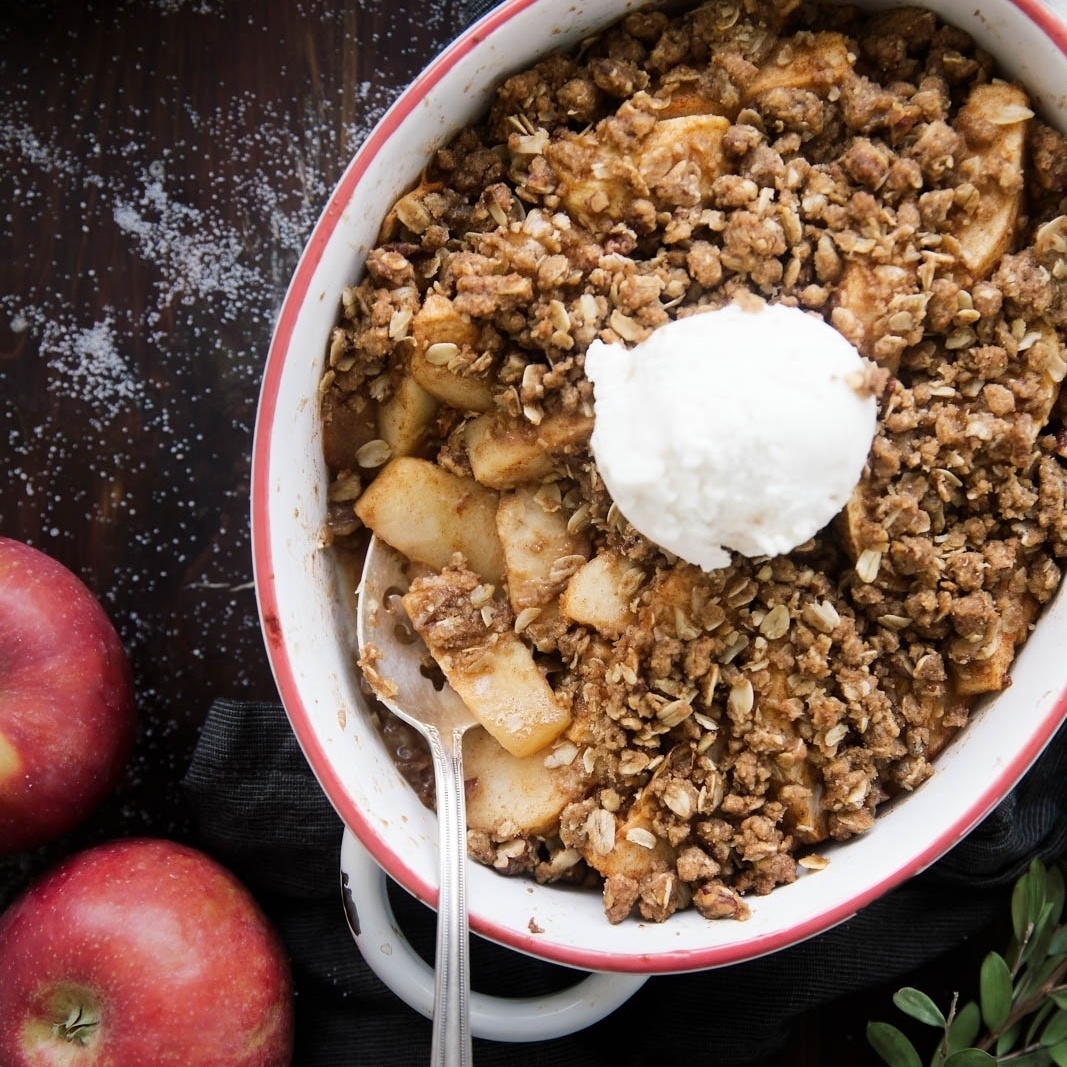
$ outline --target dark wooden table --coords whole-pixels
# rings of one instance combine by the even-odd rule
[[[341,169],[367,131],[413,74],[458,29],[458,4],[450,0],[416,18],[404,3],[262,3],[251,0],[151,0],[96,4],[29,2],[6,4],[0,29],[0,155],[4,220],[0,256],[0,532],[29,542],[69,564],[98,593],[122,634],[135,666],[143,730],[133,771],[107,830],[182,832],[179,780],[213,698],[268,698],[275,695],[256,617],[248,534],[249,465],[259,382],[275,315],[300,250]]]
[[[215,698],[273,699],[275,691],[261,640],[252,585],[248,523],[249,461],[259,381],[277,308],[306,236],[348,157],[401,88],[462,26],[461,0],[113,0],[6,0],[0,14],[0,533],[29,542],[68,564],[96,591],[119,629],[134,663],[141,724],[135,759],[117,795],[73,839],[5,863],[0,881],[9,896],[38,868],[65,851],[111,836],[146,832],[183,838],[190,828],[179,785],[209,706]],[[862,1037],[865,1019],[891,1013],[884,991],[809,1019],[779,1064],[875,1062]]]

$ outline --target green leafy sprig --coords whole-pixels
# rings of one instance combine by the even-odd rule
[[[977,998],[958,1007],[956,994],[945,1013],[930,996],[913,987],[900,988],[892,999],[896,1007],[911,1018],[942,1031],[928,1067],[986,1067],[991,1064],[1018,1067],[1067,1067],[1067,928],[1063,923],[1065,889],[1063,865],[1050,868],[1035,860],[1014,887],[1011,902],[1012,936],[1006,953],[990,952],[981,963]],[[888,1067],[924,1067],[924,1062],[909,1038],[891,1023],[869,1022],[866,1039]]]

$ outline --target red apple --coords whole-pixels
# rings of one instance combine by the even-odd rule
[[[119,637],[105,611],[83,582],[63,565],[35,548],[0,536],[0,855],[26,850],[56,838],[81,822],[115,785],[129,757],[134,733],[134,698],[129,661]]]
[[[234,875],[205,854],[169,840],[142,838],[109,842],[76,854],[34,883],[0,917],[0,1065],[14,1067],[287,1067],[293,1053],[293,996],[289,962],[277,934],[250,893]]]

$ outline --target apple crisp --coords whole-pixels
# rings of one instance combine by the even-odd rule
[[[818,845],[867,831],[881,802],[920,785],[979,697],[1008,686],[1014,654],[1059,583],[1067,542],[1061,381],[1067,371],[1066,144],[968,36],[918,7],[867,14],[849,6],[718,0],[681,14],[639,10],[567,55],[554,55],[502,82],[487,114],[434,153],[416,186],[388,212],[362,281],[346,290],[320,391],[324,449],[331,476],[327,537],[338,546],[357,546],[368,528],[412,560],[414,579],[404,605],[434,660],[482,722],[466,749],[470,854],[504,873],[601,886],[608,920],[661,919],[690,906],[709,918],[747,916],[747,900],[820,865]],[[880,422],[864,474],[843,512],[822,532],[784,557],[742,558],[709,573],[677,559],[637,534],[608,496],[589,451],[595,399],[582,362],[591,340],[634,344],[668,320],[741,300],[784,303],[824,317],[873,363]],[[412,781],[427,773],[404,726],[386,721],[382,729]]]

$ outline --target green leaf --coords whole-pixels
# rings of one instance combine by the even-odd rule
[[[1056,991],[1051,994],[1051,1000],[1055,1003],[1058,1008],[1067,1009],[1067,989],[1062,989]]]
[[[950,1054],[972,1046],[978,1036],[981,1026],[981,1017],[979,1008],[976,1002],[970,1000],[959,1010],[949,1026],[947,1037],[947,1049]]]
[[[1065,883],[1062,868],[1057,866],[1048,869],[1046,873],[1046,897],[1053,905],[1054,910],[1053,921],[1058,924],[1061,920],[1065,901],[1067,897],[1067,887]]]
[[[1055,918],[1055,903],[1051,901],[1045,901],[1036,920],[1023,958],[1028,961],[1042,960],[1048,955],[1050,943],[1056,931]]]
[[[1067,1067],[1067,1040],[1051,1047],[1047,1051],[1052,1063],[1059,1067]]]
[[[1035,919],[1049,897],[1048,880],[1049,871],[1036,857],[1030,864],[1029,873],[1031,880],[1030,888],[1031,908],[1031,917]]]
[[[1012,903],[1012,917],[1015,936],[1022,948],[1022,958],[1026,959],[1031,955],[1033,950],[1030,943],[1033,937],[1033,929],[1037,924],[1048,899],[1046,888],[1047,877],[1045,868],[1036,858],[1031,863],[1026,873],[1020,877],[1013,890]]]
[[[891,1024],[876,1021],[868,1023],[866,1034],[868,1042],[874,1050],[889,1067],[923,1067],[919,1054],[906,1036],[896,1027]]]
[[[968,1048],[953,1053],[945,1060],[944,1067],[986,1067],[997,1064],[997,1059],[985,1051],[974,1048]]]
[[[925,993],[913,987],[905,987],[898,990],[893,997],[894,1004],[907,1015],[925,1024],[939,1028],[945,1027],[946,1021],[945,1016],[932,999]]]
[[[1028,967],[1017,983],[1016,994],[1017,998],[1021,1000],[1040,990],[1053,979],[1057,971],[1063,962],[1062,958],[1054,957],[1040,961],[1036,961]]]
[[[1015,1023],[1001,1034],[997,1040],[995,1051],[998,1059],[1002,1057],[1013,1049],[1018,1042],[1021,1029],[1021,1021]]]
[[[1012,1067],[1048,1067],[1051,1062],[1050,1057],[1045,1049],[1039,1049],[1010,1059]]]
[[[1050,940],[1047,950],[1050,956],[1061,956],[1067,954],[1067,927],[1063,926],[1057,926]]]
[[[1019,944],[1023,944],[1027,938],[1028,928],[1031,920],[1030,913],[1030,880],[1029,873],[1020,876],[1013,888],[1011,903],[1011,911],[1013,931],[1016,940]]]
[[[1052,1017],[1042,1032],[1041,1039],[1041,1044],[1047,1047],[1054,1046],[1067,1041],[1067,1011],[1058,1011]]]
[[[994,1031],[999,1030],[1007,1020],[1011,1009],[1012,999],[1012,980],[1010,971],[1004,959],[999,953],[990,952],[983,961],[980,972],[980,995],[981,1013],[987,1027]]]
[[[1027,1047],[1037,1044],[1038,1036],[1055,1010],[1055,1006],[1050,1000],[1036,1005],[1035,1011],[1031,1014],[1023,1044]]]

